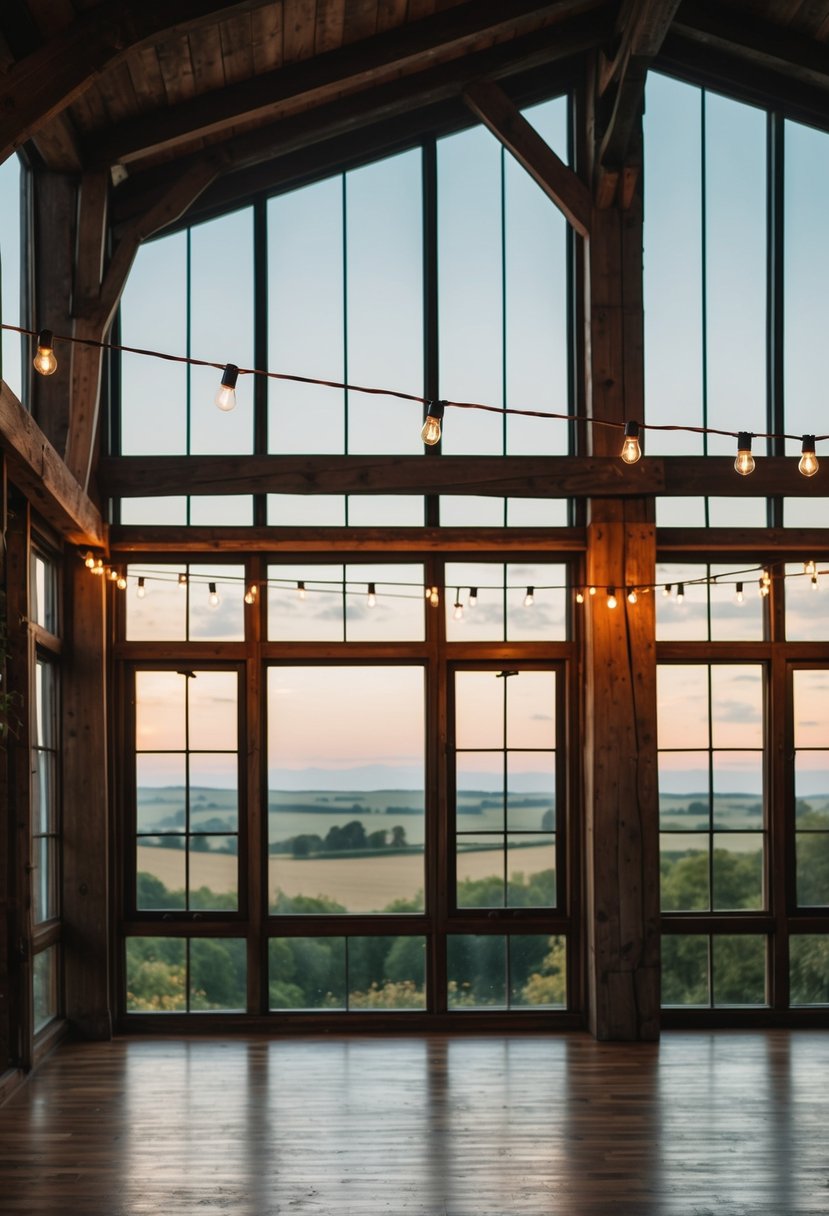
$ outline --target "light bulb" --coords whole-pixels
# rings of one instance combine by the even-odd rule
[[[369,583],[367,591],[367,603],[369,608],[373,608],[376,603],[376,589],[374,583]]]
[[[736,590],[735,599],[738,604],[742,604],[744,602],[743,583],[739,581],[736,585]]]
[[[767,597],[769,594],[769,585],[762,577],[759,581],[759,592],[761,597]]]
[[[119,578],[118,572],[110,567],[107,572],[107,576],[109,581],[113,582],[117,582]]]
[[[684,584],[680,582],[677,586],[676,597],[676,601],[679,603],[684,600]]]
[[[137,583],[137,598],[142,599],[146,597],[145,577],[139,577]]]
[[[439,591],[438,586],[433,586],[430,591],[429,600],[430,606],[437,608],[440,602]]]
[[[116,585],[119,590],[126,590],[127,586],[127,580],[124,573],[117,574]]]
[[[816,573],[812,575],[811,579],[812,591],[818,591],[819,589],[818,581],[818,577]]]
[[[257,586],[251,583],[248,587],[244,597],[244,602],[250,605],[254,604],[256,601],[258,590]]]
[[[743,476],[749,475],[755,469],[755,461],[752,455],[751,449],[752,437],[751,433],[745,432],[740,432],[738,436],[738,451],[734,466],[736,471]]]
[[[453,620],[460,621],[463,619],[464,607],[460,599],[459,588],[456,592],[456,596],[453,608]]]
[[[672,586],[671,584],[666,584],[663,588],[662,594],[664,598],[669,598],[671,594]]]
[[[472,586],[469,591],[468,604],[469,608],[474,608],[477,603],[478,589]]]
[[[584,604],[584,594],[581,590],[577,590],[575,597],[576,604]]]
[[[431,446],[437,445],[441,438],[441,421],[444,415],[445,403],[441,401],[433,402],[428,404],[426,417],[421,432],[421,438],[424,444]]]
[[[814,560],[810,559],[804,563],[803,571],[805,575],[814,575],[816,572],[816,566]]]
[[[532,606],[534,602],[534,587],[528,586],[524,597],[523,604],[526,607]]]
[[[638,602],[638,591],[634,588],[629,591],[627,596],[628,602],[634,604]]]
[[[620,454],[622,459],[629,464],[636,463],[641,457],[642,453],[639,438],[640,428],[638,422],[632,421],[628,421],[625,425],[623,446]]]
[[[608,588],[607,597],[607,607],[610,609],[616,609],[618,601],[615,592],[615,588]]]
[[[768,569],[763,569],[762,576],[761,580],[764,586],[769,587],[771,583],[771,577]]]
[[[187,574],[181,571],[178,575],[178,585],[181,590],[185,589],[187,585]]]
[[[221,601],[217,591],[217,586],[215,582],[209,582],[209,588],[208,602],[211,607],[217,607]]]
[[[236,365],[230,363],[225,366],[219,387],[214,399],[215,405],[224,412],[231,412],[236,406],[236,397],[235,388],[237,381],[239,369]]]
[[[589,589],[589,595],[591,596],[595,596],[596,594],[596,587],[594,586],[590,586]]]
[[[85,558],[85,567],[89,569],[93,569],[95,565],[95,560],[94,556],[91,551],[87,551]]]
[[[51,330],[45,329],[38,336],[37,352],[33,360],[33,367],[40,375],[49,376],[57,370],[57,361],[52,348],[53,337]]]
[[[103,576],[105,571],[103,560],[104,559],[98,558],[95,563],[94,567],[92,569],[92,573],[98,576]]]
[[[804,435],[802,439],[802,455],[800,459],[798,467],[801,474],[809,478],[818,472],[819,464],[815,452],[815,435]]]
[[[304,600],[306,595],[306,590],[304,581],[297,581],[297,590],[298,596],[300,600]]]

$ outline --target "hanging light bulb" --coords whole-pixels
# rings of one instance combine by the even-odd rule
[[[818,577],[817,572],[811,576],[811,585],[813,591],[819,591]]]
[[[244,602],[250,606],[256,602],[258,591],[256,584],[250,584],[247,589],[244,598]]]
[[[578,604],[584,604],[584,593],[580,588],[576,593],[575,598],[575,602]]]
[[[231,412],[236,406],[236,395],[235,388],[238,378],[239,370],[236,365],[230,363],[225,366],[219,387],[214,399],[215,405],[224,412]]]
[[[532,606],[534,602],[534,587],[528,586],[524,597],[523,604],[526,607]]]
[[[116,577],[116,585],[118,589],[122,591],[126,590],[127,586],[127,579],[123,572],[119,572]]]
[[[433,401],[428,404],[426,417],[420,434],[424,445],[435,446],[441,439],[441,421],[444,415],[445,401]]]
[[[146,596],[145,578],[142,576],[137,579],[137,588],[136,592],[137,598],[142,599]]]
[[[735,599],[738,604],[742,604],[744,601],[743,583],[739,581],[736,585]]]
[[[433,586],[430,590],[429,599],[430,606],[434,608],[438,607],[440,602],[439,589],[437,586]]]
[[[118,573],[115,569],[109,568],[107,571],[107,575],[108,581],[113,582],[117,582],[119,577]]]
[[[664,598],[668,598],[671,596],[672,586],[671,584],[666,584],[663,588],[662,594]]]
[[[616,609],[618,602],[614,587],[609,587],[607,593],[607,605],[608,609]]]
[[[209,593],[208,598],[208,602],[211,607],[217,607],[221,601],[217,591],[217,586],[215,582],[210,582],[208,586]]]
[[[680,583],[677,585],[676,598],[677,603],[683,602],[684,598],[684,583]]]
[[[630,604],[636,604],[638,601],[638,592],[636,588],[633,588],[628,592],[627,599]]]
[[[763,569],[761,579],[762,583],[766,588],[770,587],[771,582],[771,578],[770,573],[768,569]]]
[[[759,581],[759,592],[761,597],[767,597],[769,594],[769,585],[762,577]]]
[[[95,561],[94,567],[92,569],[92,573],[97,576],[104,576],[105,569],[103,559],[99,558]]]
[[[297,590],[299,600],[304,600],[306,596],[306,590],[304,581],[297,581]]]
[[[625,423],[623,447],[620,454],[622,459],[629,464],[636,463],[641,457],[642,453],[639,439],[640,427],[638,422],[631,420]]]
[[[94,568],[95,564],[95,559],[93,554],[91,551],[87,551],[84,561],[85,567],[90,570]]]
[[[45,329],[39,332],[37,347],[37,352],[33,360],[33,367],[40,375],[49,376],[57,370],[57,361],[53,349],[53,336],[51,330]]]
[[[373,608],[376,603],[376,592],[375,583],[368,583],[367,594],[367,603],[369,608]]]
[[[469,591],[468,604],[469,608],[474,608],[477,603],[478,593],[478,589],[475,587],[471,587]]]
[[[801,474],[807,477],[813,476],[817,473],[819,466],[815,451],[815,435],[803,435],[802,440],[802,454],[799,463],[798,468]]]
[[[808,576],[816,574],[816,565],[814,561],[810,559],[804,563],[803,573]]]
[[[738,435],[738,440],[737,444],[738,450],[734,466],[736,471],[743,476],[749,475],[755,469],[755,461],[751,452],[752,434],[748,432],[740,432]]]
[[[588,592],[591,597],[596,595],[596,587],[593,585],[591,585],[588,590]]]
[[[460,599],[460,594],[459,589],[456,589],[455,601],[453,607],[453,619],[459,621],[463,619],[464,607]]]

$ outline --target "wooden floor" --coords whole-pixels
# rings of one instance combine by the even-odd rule
[[[666,1033],[660,1045],[599,1045],[583,1035],[395,1038],[120,1040],[110,1044],[65,1046],[0,1111],[0,1212],[95,1216],[232,1213],[236,1216],[272,1216],[277,1213],[416,1214],[420,1216],[555,1216],[794,1216],[829,1212],[829,1032]]]

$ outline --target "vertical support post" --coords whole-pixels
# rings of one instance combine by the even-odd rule
[[[76,1032],[87,1038],[103,1040],[111,1037],[109,945],[109,881],[106,683],[105,580],[90,577],[83,565],[70,559],[66,578],[67,602],[63,672],[63,889],[66,1017]]]
[[[587,535],[587,580],[599,589],[586,606],[585,824],[589,1025],[600,1040],[650,1040],[659,1037],[659,959],[658,812],[656,717],[655,609],[652,591],[639,595],[635,605],[626,600],[629,589],[653,586],[656,554],[652,504],[645,500],[594,499],[590,502]],[[601,421],[643,420],[642,262],[642,201],[637,195],[628,208],[595,209],[586,255],[586,377],[588,413],[594,420],[589,437],[593,454],[617,456],[621,448],[623,430],[601,425]],[[618,607],[608,608],[608,587],[615,588]]]

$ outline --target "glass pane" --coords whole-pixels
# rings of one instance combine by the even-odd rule
[[[695,749],[709,747],[708,699],[708,668],[704,665],[672,665],[664,664],[657,667],[658,732],[659,748]]]
[[[507,747],[512,748],[554,748],[556,743],[555,730],[555,673],[548,671],[525,671],[507,680]]]
[[[190,753],[189,764],[190,829],[195,832],[237,832],[239,826],[238,803],[238,754],[208,754]]]
[[[795,747],[800,748],[825,748],[829,739],[829,670],[798,670],[793,672],[794,720]]]
[[[660,826],[661,830],[688,831],[710,828],[709,761],[709,752],[679,752],[661,752],[659,756],[659,790]]]
[[[30,602],[30,618],[43,628],[56,635],[59,633],[58,617],[58,603],[57,572],[54,562],[33,551],[31,557]]]
[[[58,899],[57,864],[58,859],[57,842],[54,837],[37,837],[31,842],[34,859],[34,870],[32,879],[33,922],[37,925],[59,917]]]
[[[827,569],[827,561],[816,561],[815,576],[804,574],[805,564],[790,564],[785,567],[785,606],[786,610],[785,627],[787,641],[808,641],[829,636],[829,597],[826,577],[817,572]],[[811,502],[807,502],[810,517],[802,522],[804,527],[812,527],[816,518],[826,518],[826,510]]]
[[[506,938],[501,935],[448,935],[447,942],[448,1005],[450,1009],[481,1008],[492,1007],[507,1008],[507,994]]]
[[[661,998],[663,1007],[682,1006],[709,1006],[710,1002],[708,971],[708,958],[709,938],[703,935],[684,935],[662,934],[662,987]]]
[[[511,641],[532,641],[546,639],[564,640],[566,636],[566,593],[564,589],[566,578],[565,568],[561,566],[534,564],[506,566],[507,593],[506,598],[506,636]]]
[[[137,841],[136,906],[138,910],[162,909],[167,910],[184,909],[186,905],[186,861],[185,840],[183,836],[164,835],[160,836],[139,836]]]
[[[347,524],[353,527],[376,527],[380,520],[384,526],[418,527],[424,525],[425,517],[424,498],[413,495],[364,495],[350,494],[347,499]],[[422,446],[419,439],[420,421],[415,424],[414,433],[418,446]]]
[[[795,758],[795,814],[798,827],[805,829],[829,829],[829,751],[797,751]]]
[[[504,636],[504,596],[503,587],[504,569],[502,564],[486,563],[449,563],[445,567],[446,590],[445,601],[446,631],[448,641],[474,641],[501,640]],[[464,605],[463,618],[455,619],[453,607],[457,600]]]
[[[505,512],[506,499],[494,497],[455,495],[444,495],[439,499],[440,522],[443,527],[502,527],[506,525]],[[455,411],[453,419],[459,411]]]
[[[188,499],[180,495],[148,498],[120,498],[120,522],[125,525],[181,525],[187,523]]]
[[[763,854],[764,837],[758,833],[713,833],[713,910],[724,911],[747,909],[759,910],[764,906],[763,889]]]
[[[711,665],[712,728],[712,745],[716,748],[763,748],[763,674],[761,666],[744,664],[739,666]]]
[[[556,753],[507,753],[507,806],[508,826],[510,830],[527,830],[540,829],[551,832],[556,826],[555,792],[556,788]]]
[[[661,905],[662,912],[710,910],[709,869],[709,841],[707,835],[690,833],[684,834],[662,832],[660,840]]]
[[[397,389],[421,396],[423,376],[422,223],[421,150],[417,149],[350,171],[345,178],[345,194],[347,257],[348,365],[349,379],[356,384]],[[348,399],[348,451],[355,452],[417,453],[423,450],[419,436],[423,411],[418,403],[351,392]]]
[[[713,935],[712,941],[713,1003],[715,1007],[732,1006],[762,1006],[766,1004],[766,937],[758,935]]]
[[[344,495],[285,495],[269,494],[267,498],[268,524],[272,526],[312,526],[317,527],[342,526],[346,523],[345,514],[346,499]]]
[[[37,659],[35,676],[36,674],[35,741],[36,746],[54,749],[57,743],[57,671],[52,663]]]
[[[656,595],[656,640],[679,640],[702,641],[708,639],[708,587],[700,580],[708,579],[708,568],[703,565],[690,565],[671,564],[657,565],[655,582],[660,589]]]
[[[829,906],[829,832],[809,832],[799,831],[795,833],[796,853],[796,884],[798,905],[806,907],[822,907]]]
[[[187,595],[178,585],[177,577],[178,571],[172,567],[148,569],[128,565],[128,587],[126,599],[126,640],[184,640],[186,636],[187,616]]]
[[[567,1002],[566,975],[566,939],[562,936],[534,935],[512,935],[508,940],[510,982],[509,987],[510,1007],[515,1008],[535,1008],[539,1009],[566,1008]]]
[[[187,1004],[186,942],[184,938],[160,937],[128,937],[125,943],[126,965],[126,1009],[128,1013],[152,1013],[185,1012]]]
[[[10,155],[0,167],[0,231],[3,235],[0,250],[0,298],[2,302],[2,322],[22,325],[20,269],[22,264],[21,251],[21,163],[16,155]],[[0,333],[0,375],[19,400],[23,400],[22,345],[20,335],[7,331]]]
[[[300,566],[270,566],[268,573],[268,636],[269,640],[344,641],[344,568],[340,565],[304,565]]]
[[[33,961],[33,1029],[35,1036],[52,1020],[58,1015],[58,947],[54,946],[35,954]]]
[[[269,891],[272,911],[338,912],[417,911],[423,908],[424,784],[424,675],[418,666],[313,667],[272,667],[268,674]]]
[[[33,750],[32,759],[33,764],[32,783],[33,830],[37,834],[57,831],[58,802],[57,797],[57,754]]]
[[[138,671],[135,678],[136,712],[136,749],[140,751],[165,750],[182,750],[186,745],[186,727],[185,704],[187,680],[181,673],[170,671]]]
[[[188,904],[190,909],[236,911],[238,907],[238,869],[237,844],[235,836],[218,836],[197,835],[189,837],[189,880],[190,894]]]
[[[348,939],[347,968],[348,1009],[353,1010],[426,1009],[425,970],[426,947],[424,936],[399,936],[395,937],[352,937]]]
[[[493,671],[458,671],[455,677],[455,701],[456,747],[460,749],[473,748],[504,748],[504,686],[508,681]]]
[[[270,939],[268,946],[269,1006],[270,1010],[346,1010],[346,939],[342,937],[281,937]]]
[[[500,908],[506,905],[505,880],[505,860],[502,836],[486,836],[462,835],[457,840],[456,873],[457,884],[456,899],[458,908]]]
[[[790,1002],[792,1006],[813,1005],[829,1005],[829,934],[815,934],[813,935],[792,935],[789,940],[790,962]]]
[[[237,743],[238,717],[237,707],[238,687],[238,677],[235,672],[198,670],[188,681],[189,712],[188,725],[189,745],[192,750],[236,751]]]
[[[189,516],[189,524],[197,526],[249,526],[253,524],[253,498],[249,495],[201,495],[192,497],[188,500]],[[231,415],[226,413],[220,415],[224,418],[236,416],[235,412]],[[215,393],[215,381],[210,386]],[[196,404],[200,409],[201,403]]]
[[[423,568],[419,565],[374,565],[350,565],[345,568],[346,588],[346,637],[348,641],[422,640],[424,635],[425,600],[423,590]],[[372,603],[372,587],[375,595]]]
[[[522,834],[507,836],[507,868],[508,876],[506,901],[507,907],[554,907],[556,903],[556,868],[555,837],[551,835]]]
[[[137,827],[139,832],[183,832],[186,828],[186,763],[184,754],[154,753],[144,753],[136,756],[136,767]]]
[[[500,752],[465,752],[456,754],[456,805],[455,809],[456,831],[461,832],[503,832],[505,826],[504,769],[504,754]]]
[[[210,565],[192,565],[189,569],[190,584],[188,597],[189,605],[189,640],[240,641],[244,639],[244,582],[245,572],[243,566]]]
[[[763,786],[763,756],[761,752],[713,752],[713,819],[715,827],[732,830],[740,829],[758,831],[764,827]]]
[[[189,943],[189,1009],[195,1012],[244,1012],[247,1006],[246,989],[246,974],[247,970],[246,943],[243,939],[223,938],[192,938]]]
[[[709,586],[711,626],[711,640],[763,640],[765,601],[758,593],[755,575],[733,574],[734,567],[710,566],[711,575],[723,579]],[[742,596],[741,600],[736,599],[739,591]]]

